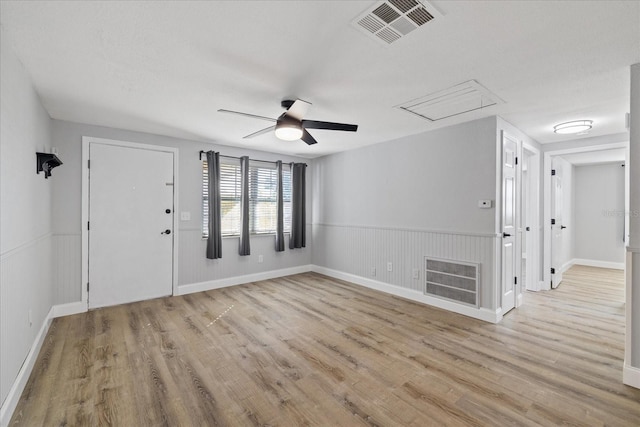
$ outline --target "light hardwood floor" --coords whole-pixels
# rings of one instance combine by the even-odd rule
[[[623,274],[619,271],[574,266],[556,291],[524,294],[524,305],[508,314],[501,324],[493,325],[311,273],[184,296],[159,299],[102,309],[54,320],[11,423],[26,426],[95,425],[140,426],[313,426],[574,425],[640,426],[640,391],[621,384],[624,332]]]

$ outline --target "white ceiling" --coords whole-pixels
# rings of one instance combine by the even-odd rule
[[[23,63],[52,118],[311,157],[377,143],[497,113],[542,144],[575,138],[553,134],[552,125],[574,119],[593,119],[592,136],[625,132],[624,116],[629,104],[629,65],[640,62],[640,2],[636,1],[432,1],[442,15],[387,47],[368,38],[351,26],[351,21],[375,3],[371,1],[227,1],[70,2],[1,1],[0,18],[3,36],[7,36]],[[247,140],[241,138],[270,124],[264,121],[218,113],[219,107],[276,118],[281,112],[280,100],[298,97],[313,104],[306,118],[360,124],[357,134],[319,130],[311,132],[320,142],[314,146],[278,140],[271,134]],[[473,79],[506,101],[502,104],[432,123],[393,107]]]
[[[570,154],[567,154],[560,156],[575,166],[580,166],[593,165],[607,163],[626,163],[625,148],[616,148],[618,149],[613,149],[593,151]]]

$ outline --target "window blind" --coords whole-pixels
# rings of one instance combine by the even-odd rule
[[[250,225],[250,233],[255,234],[264,234],[275,233],[277,221],[277,173],[274,165],[264,164],[257,162],[249,166],[249,191],[250,205],[249,209]],[[240,184],[241,180],[239,163],[227,162],[220,164],[221,219],[223,236],[232,236],[240,234]],[[283,200],[284,232],[290,232],[291,226],[291,199],[292,189],[290,165],[283,165]],[[202,168],[202,211],[203,215],[202,230],[203,237],[208,237],[208,166],[205,158]]]

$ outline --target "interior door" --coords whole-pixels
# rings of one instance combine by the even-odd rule
[[[173,153],[92,142],[89,148],[90,163],[89,180],[89,308],[102,307],[170,295],[172,291],[173,275],[173,165]]]
[[[533,252],[530,247],[532,242],[529,237],[530,231],[530,210],[531,212],[529,187],[530,183],[529,166],[530,157],[523,148],[520,164],[521,164],[521,198],[520,221],[521,226],[525,230],[520,234],[521,238],[520,245],[521,243],[521,278],[520,285],[525,289],[530,289],[529,283],[532,277],[531,270],[531,262],[529,258],[533,256]]]
[[[566,228],[562,225],[563,221],[563,198],[562,175],[562,170],[553,161],[552,178],[552,184],[551,182],[552,194],[551,196],[552,204],[551,208],[552,212],[551,237],[552,235],[551,252],[552,267],[551,282],[552,288],[557,288],[563,279],[562,275],[563,257],[563,229]]]
[[[518,144],[516,140],[503,133],[502,142],[502,249],[502,302],[501,306],[503,314],[514,308],[516,304],[516,283],[517,269],[516,264],[519,260],[516,244],[517,234],[517,195],[517,152]]]

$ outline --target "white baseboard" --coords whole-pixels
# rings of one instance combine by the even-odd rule
[[[471,307],[440,299],[426,295],[419,291],[408,289],[363,277],[315,265],[312,265],[312,271],[372,289],[426,304],[488,322],[493,323],[498,323],[502,318],[502,314],[500,309],[493,311],[488,309]]]
[[[311,265],[304,265],[301,266],[258,273],[215,280],[184,285],[178,286],[174,295],[182,295],[227,287],[280,277],[312,271]]]
[[[81,301],[76,302],[68,303],[53,306],[52,309],[53,315],[52,313],[53,318],[61,317],[75,314],[87,312],[88,308],[86,303]]]
[[[640,368],[633,367],[627,364],[627,361],[625,360],[623,371],[623,383],[629,386],[634,387],[640,389]]]
[[[45,318],[30,350],[22,365],[14,382],[10,389],[8,394],[0,409],[0,426],[5,427],[9,425],[10,420],[17,405],[28,380],[52,321],[54,310],[53,306]]]
[[[574,265],[576,260],[575,259],[571,259],[561,266],[560,270],[563,274],[565,272]]]
[[[618,263],[620,262],[612,262],[596,260],[582,259],[573,259],[571,262],[572,265],[579,265],[595,267],[602,268],[614,269],[623,270],[625,269],[625,262]]]

